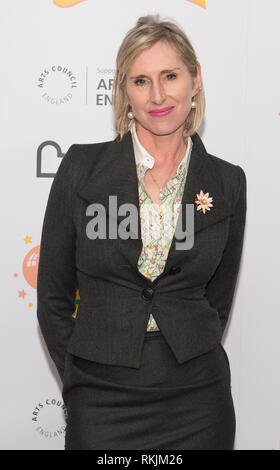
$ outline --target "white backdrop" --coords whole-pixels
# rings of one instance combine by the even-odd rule
[[[15,0],[0,3],[0,37],[2,65],[0,77],[1,180],[2,246],[1,265],[2,303],[0,350],[1,397],[0,449],[63,450],[65,424],[60,381],[49,358],[39,332],[36,315],[36,278],[41,230],[46,203],[53,178],[63,155],[73,143],[86,143],[108,140],[114,137],[112,111],[110,103],[116,53],[124,35],[135,23],[138,17],[150,13],[157,13],[175,19],[185,29],[197,52],[202,68],[207,104],[206,116],[199,132],[209,153],[242,166],[247,176],[248,192],[248,211],[243,255],[236,293],[224,342],[231,364],[233,394],[237,419],[236,450],[280,449],[280,383],[279,368],[280,346],[279,337],[280,323],[278,299],[279,283],[278,198],[280,102],[280,63],[278,34],[280,11],[280,0],[172,0],[144,0],[140,2],[108,0],[97,2],[93,0]],[[41,157],[41,170],[37,158]]]

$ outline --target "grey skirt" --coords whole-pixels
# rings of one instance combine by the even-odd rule
[[[140,369],[127,367],[107,365],[83,359],[67,353],[63,386],[63,397],[67,410],[67,420],[65,444],[65,450],[177,450],[233,450],[236,422],[231,390],[231,378],[230,367],[227,355],[221,344],[209,351],[182,364],[178,364],[169,346],[160,331],[146,332]]]

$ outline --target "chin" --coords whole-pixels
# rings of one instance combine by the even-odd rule
[[[161,122],[155,123],[151,123],[153,124],[147,123],[139,122],[140,126],[144,128],[147,131],[157,136],[166,136],[170,135],[174,133],[179,129],[182,128],[182,133],[184,128],[185,122],[176,125],[176,124],[172,125],[168,125],[165,123],[159,123]]]
[[[166,136],[171,135],[178,131],[181,127],[183,133],[184,125],[185,124],[181,125],[175,125],[171,127],[172,126],[151,126],[150,129],[146,129],[148,130],[155,135],[162,136]]]

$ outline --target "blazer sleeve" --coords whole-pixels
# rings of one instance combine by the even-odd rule
[[[62,160],[53,181],[49,195],[43,223],[41,239],[37,284],[37,315],[40,327],[49,352],[55,364],[61,378],[63,378],[65,357],[67,344],[72,332],[75,320],[73,316],[76,307],[75,303],[77,287],[77,282],[75,264],[75,252],[76,236],[73,218],[73,197],[77,172],[77,151],[76,146],[72,145]]]
[[[240,166],[236,165],[239,171],[239,182],[235,206],[233,212],[230,217],[229,233],[227,243],[224,249],[221,261],[213,275],[206,285],[206,291],[205,295],[209,302],[218,312],[222,328],[222,332],[224,332],[228,319],[235,290],[243,246],[247,207],[247,187],[246,176],[243,169]]]

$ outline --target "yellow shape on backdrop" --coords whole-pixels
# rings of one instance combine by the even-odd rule
[[[53,3],[58,6],[61,7],[65,8],[72,7],[86,0],[53,0]],[[206,0],[186,0],[204,8],[206,8]]]
[[[58,6],[61,7],[66,8],[74,6],[86,0],[53,0],[53,3]],[[206,0],[186,0],[189,1],[204,8],[206,8]]]
[[[53,0],[54,4],[60,7],[66,8],[74,6],[86,0]]]
[[[206,0],[186,0],[189,1],[198,5],[206,9]]]

